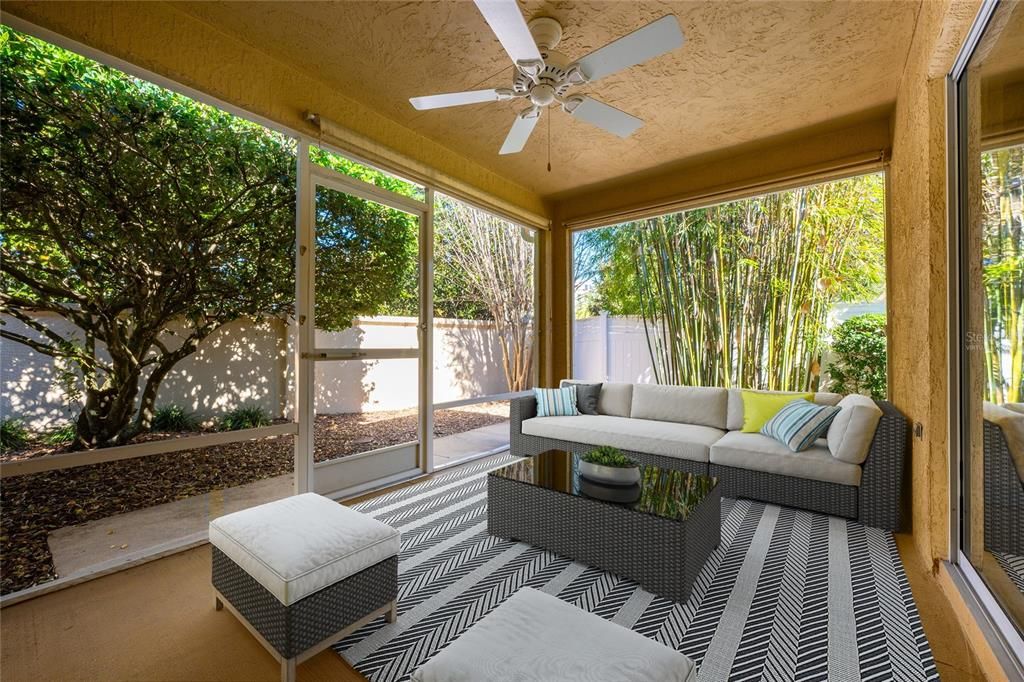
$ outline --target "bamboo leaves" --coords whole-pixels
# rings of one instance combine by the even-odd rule
[[[642,315],[657,382],[671,384],[739,386],[781,390],[803,390],[817,388],[828,313],[837,301],[878,295],[884,280],[883,205],[881,176],[875,174],[617,226],[613,249],[628,252],[630,268],[624,268],[613,253],[601,282],[599,300],[623,289],[621,279],[631,280],[638,297],[635,311],[620,297],[614,312]]]

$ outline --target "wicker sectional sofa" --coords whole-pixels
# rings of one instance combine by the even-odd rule
[[[984,474],[984,545],[988,550],[1024,557],[1024,404],[998,406],[986,403],[984,407],[984,437],[983,444]]]
[[[896,531],[903,527],[905,460],[909,438],[908,420],[887,401],[873,401],[882,414],[864,422],[846,420],[852,438],[862,441],[867,456],[858,464],[833,458],[824,439],[802,453],[792,453],[783,445],[759,433],[742,433],[743,403],[739,390],[603,383],[595,415],[537,418],[533,395],[512,400],[510,418],[511,454],[526,457],[556,448],[584,454],[597,445],[614,445],[642,463],[718,477],[722,496],[752,499],[854,519],[866,525]],[[814,402],[836,405],[843,396],[817,392]]]

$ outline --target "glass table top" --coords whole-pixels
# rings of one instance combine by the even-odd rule
[[[626,507],[637,512],[672,520],[684,521],[713,490],[717,484],[717,479],[700,475],[648,465],[640,465],[640,482],[627,486],[610,485],[588,479],[580,474],[579,465],[580,455],[560,450],[551,450],[510,464],[490,472],[490,475],[508,479],[562,493]]]

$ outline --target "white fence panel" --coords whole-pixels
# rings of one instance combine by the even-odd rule
[[[639,383],[653,382],[653,367],[642,319],[633,317],[613,317],[603,313],[599,316],[575,320],[573,328],[573,378],[582,380]]]

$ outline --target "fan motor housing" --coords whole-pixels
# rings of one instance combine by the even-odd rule
[[[544,61],[544,68],[536,75],[536,81],[526,74],[517,70],[515,74],[513,89],[515,93],[522,95],[530,95],[533,103],[539,106],[546,106],[554,101],[558,97],[562,97],[572,85],[566,78],[570,61],[566,56],[558,52],[542,50],[541,54]],[[544,85],[545,90],[537,93],[538,97],[534,98],[533,93]],[[550,88],[553,94],[549,101],[545,89]]]
[[[531,20],[528,24],[528,28],[538,48],[542,53],[557,46],[562,36],[562,27],[558,21],[549,17],[538,17]]]

